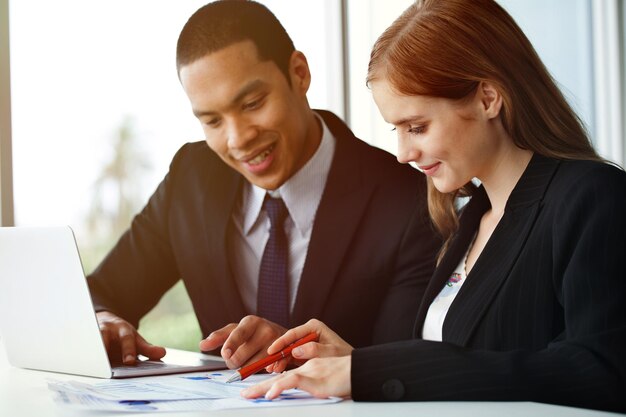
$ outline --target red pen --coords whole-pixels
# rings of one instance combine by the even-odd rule
[[[314,332],[313,332],[296,341],[277,353],[268,356],[247,366],[241,368],[226,381],[228,383],[239,381],[244,379],[258,372],[271,364],[291,355],[291,351],[295,348],[309,342],[317,340],[318,335]]]

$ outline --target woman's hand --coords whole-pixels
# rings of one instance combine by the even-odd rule
[[[242,396],[249,399],[257,398],[263,395],[268,399],[277,398],[281,392],[293,388],[297,388],[308,392],[318,398],[325,398],[333,396],[340,397],[349,397],[351,393],[351,356],[341,356],[343,357],[320,358],[310,360],[300,367],[281,374],[273,378],[241,391]]]
[[[354,348],[346,342],[327,326],[318,320],[313,319],[302,325],[287,331],[284,335],[274,341],[267,350],[267,353],[271,355],[280,351],[292,343],[304,337],[313,331],[318,335],[317,342],[309,342],[292,350],[291,355],[295,364],[300,365],[307,360],[314,358],[343,356],[350,355]],[[289,363],[290,359],[283,359],[265,368],[269,372],[279,373],[284,371]]]

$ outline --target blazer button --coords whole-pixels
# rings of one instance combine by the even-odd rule
[[[391,379],[384,382],[382,386],[383,396],[386,400],[395,401],[399,400],[403,398],[405,394],[405,389],[404,385],[400,380],[396,379]]]

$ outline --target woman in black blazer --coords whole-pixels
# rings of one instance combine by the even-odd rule
[[[414,162],[429,178],[429,207],[433,223],[446,240],[438,265],[417,315],[413,340],[354,350],[324,325],[316,320],[289,331],[269,348],[270,354],[314,330],[319,339],[292,352],[298,361],[323,356],[243,393],[248,397],[276,397],[282,390],[296,386],[319,396],[338,395],[366,401],[438,400],[535,401],[626,412],[626,172],[602,160],[595,152],[582,126],[515,21],[494,0],[423,0],[411,6],[382,35],[373,48],[367,80],[382,116],[398,130],[399,162]],[[455,206],[460,196],[471,197],[458,216]],[[287,364],[284,360],[268,369],[281,372]]]

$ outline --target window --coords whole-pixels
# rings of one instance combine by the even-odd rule
[[[622,114],[623,87],[617,43],[619,39],[618,28],[622,28],[622,46],[624,42],[623,19],[620,27],[618,7],[624,7],[618,0],[524,0],[497,0],[511,14],[528,37],[574,109],[582,119],[588,129],[596,147],[602,155],[618,163],[624,164]],[[376,39],[412,1],[408,0],[395,0],[383,3],[375,0],[348,0],[348,36],[350,72],[349,119],[356,135],[395,154],[397,140],[375,108],[370,94],[364,84],[370,50]]]
[[[146,0],[95,2],[79,0],[10,0],[14,175],[15,187],[15,220],[18,225],[70,224],[75,231],[86,271],[91,271],[127,227],[132,217],[143,205],[165,174],[174,153],[184,142],[202,140],[203,134],[177,78],[175,66],[175,46],[180,30],[190,15],[209,0],[177,2]],[[263,0],[283,23],[299,49],[307,55],[313,76],[309,99],[312,106],[333,109],[342,117],[343,101],[341,81],[340,4],[338,0],[325,0],[316,2]],[[140,330],[151,342],[196,350],[200,336],[197,323],[182,285],[177,285],[140,325]]]
[[[390,126],[385,123],[374,104],[370,91],[365,85],[367,69],[371,48],[380,34],[414,1],[410,0],[388,0],[384,2],[373,0],[347,0],[347,23],[349,83],[349,123],[356,136],[372,144],[395,154],[397,150],[396,135],[390,132]]]
[[[500,0],[499,3],[512,15],[529,39],[568,100],[592,134],[596,129],[593,92],[593,60],[592,37],[591,4],[589,0],[559,0],[555,1],[527,0],[523,2],[512,0]]]
[[[92,270],[112,245],[161,180],[175,151],[185,142],[202,140],[202,130],[192,115],[175,71],[175,44],[180,30],[190,14],[209,0],[191,0],[180,2],[145,0],[112,0],[103,3],[80,0],[0,0],[0,215],[3,224],[29,225],[70,224],[75,230],[87,272]],[[525,32],[585,123],[602,154],[621,164],[625,162],[624,129],[624,60],[626,11],[620,0],[499,0]],[[370,50],[377,37],[414,0],[262,0],[282,21],[298,49],[307,54],[313,77],[309,98],[312,107],[329,109],[346,118],[357,136],[394,154],[397,140],[376,109],[364,81]],[[196,349],[200,334],[183,287],[178,284],[140,326],[148,340],[174,347]],[[346,36],[347,56],[342,56],[342,37]],[[8,53],[9,24],[10,20],[10,65]],[[348,23],[343,33],[342,21]],[[154,327],[156,320],[164,326]]]

